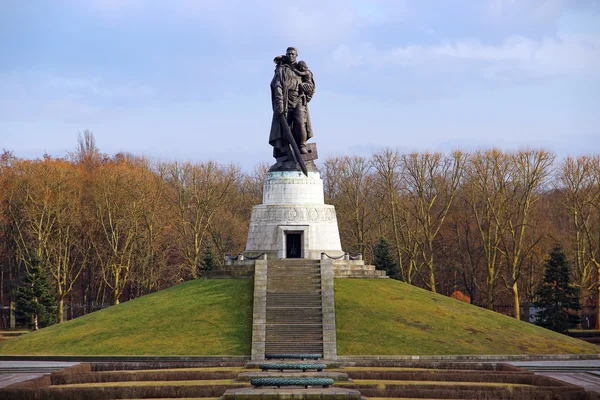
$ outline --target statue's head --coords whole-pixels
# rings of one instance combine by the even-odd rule
[[[297,66],[298,70],[303,71],[307,71],[308,69],[307,63],[304,61],[299,61],[297,64]]]
[[[293,64],[294,62],[295,64],[296,60],[298,53],[296,48],[292,47],[288,47],[286,51],[286,57],[289,62]]]

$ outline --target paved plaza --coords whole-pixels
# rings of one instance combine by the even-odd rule
[[[510,364],[532,371],[538,374],[555,378],[565,382],[577,385],[582,387],[589,391],[594,391],[600,393],[600,360],[559,360],[555,361],[530,361],[510,362]],[[52,372],[78,364],[74,362],[18,361],[0,361],[0,388],[19,382],[39,377]]]
[[[66,362],[14,361],[0,361],[0,388],[16,383],[35,378],[75,365],[80,364],[75,362]]]
[[[555,361],[532,361],[510,362],[510,364],[525,369],[532,371],[538,374],[554,378],[569,383],[583,387],[588,391],[592,391],[600,393],[600,360],[559,360]]]

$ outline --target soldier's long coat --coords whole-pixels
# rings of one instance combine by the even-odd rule
[[[287,92],[291,89],[298,89],[302,82],[301,78],[297,75],[289,65],[281,63],[276,67],[274,76],[270,85],[273,111],[273,115],[269,139],[269,144],[274,147],[273,157],[278,157],[282,155],[281,153],[287,153],[287,149],[283,148],[288,144],[283,139],[279,116],[282,110],[287,114],[288,104],[288,97]],[[313,138],[313,133],[307,104],[310,99],[303,99],[305,107],[307,139]],[[314,79],[311,86],[314,92]]]

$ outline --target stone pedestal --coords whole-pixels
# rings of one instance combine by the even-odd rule
[[[324,204],[323,182],[320,177],[318,172],[309,172],[308,177],[298,171],[270,171],[265,179],[263,194],[263,204],[253,207],[246,248],[244,253],[249,256],[256,256],[262,253],[266,253],[269,259],[297,258],[312,259],[320,259],[322,251],[333,257],[343,254],[334,206]],[[300,253],[290,253],[289,243],[299,243]]]

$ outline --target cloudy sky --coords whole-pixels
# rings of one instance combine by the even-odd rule
[[[345,154],[367,155],[385,146],[410,151],[494,148],[546,148],[561,156],[600,152],[600,0],[315,0],[293,1],[269,0],[0,0],[0,149],[12,150],[19,157],[36,158],[46,153],[62,156],[75,148],[79,130],[91,129],[102,152],[124,151],[172,160],[235,162],[247,169],[261,161],[271,161],[271,149],[267,142],[271,116],[269,85],[274,69],[272,58],[294,45],[314,73],[317,90],[310,107],[315,137],[321,157]]]

